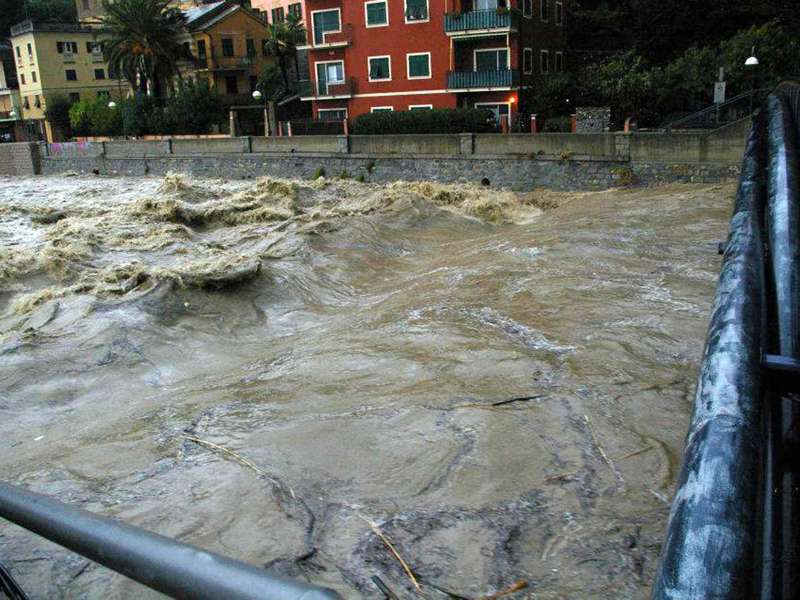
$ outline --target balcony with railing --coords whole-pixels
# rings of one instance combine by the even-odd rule
[[[447,89],[451,91],[486,91],[512,89],[519,86],[520,71],[511,69],[502,69],[498,70],[458,71],[448,71]]]
[[[309,30],[308,35],[312,43],[297,47],[299,49],[309,49],[313,50],[320,49],[327,49],[348,47],[351,43],[353,28],[352,24],[342,24],[341,31],[335,32],[317,32]]]
[[[212,71],[240,71],[249,70],[255,60],[250,56],[235,56],[225,57],[227,56],[218,57],[213,55],[210,59],[203,57],[199,58],[197,63],[200,69]]]
[[[478,10],[460,13],[452,13],[445,15],[445,31],[448,36],[465,36],[495,32],[517,31],[519,19],[519,13],[511,9],[502,9]]]
[[[303,80],[297,82],[298,93],[303,101],[304,100],[346,99],[351,97],[355,92],[355,78],[346,78],[342,81],[328,82],[323,81]]]

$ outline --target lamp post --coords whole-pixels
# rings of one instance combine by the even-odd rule
[[[125,123],[124,118],[125,117],[121,116],[122,123],[122,127],[123,139],[127,139],[127,137],[125,129]],[[108,104],[108,108],[112,110],[116,109],[117,108],[117,104],[112,99]]]
[[[756,86],[756,73],[760,63],[755,54],[755,47],[752,47],[751,56],[746,59],[745,64],[746,71],[749,71],[751,80],[750,109],[749,111],[752,116],[753,110],[753,102]]]
[[[264,97],[264,136],[270,136],[269,111],[267,101],[262,92],[256,89],[252,93],[252,97],[259,103]]]

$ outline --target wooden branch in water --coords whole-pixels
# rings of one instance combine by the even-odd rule
[[[423,592],[416,578],[408,565],[385,534],[381,531],[375,523],[360,514],[359,517],[367,523],[375,534],[376,534],[399,562],[409,577],[418,593]]]
[[[509,587],[505,589],[490,595],[482,597],[478,600],[496,600],[512,594],[527,588],[528,586],[528,582],[524,580],[521,580],[516,582]]]
[[[190,435],[182,434],[181,437],[197,444],[218,452],[222,453],[232,458],[237,462],[251,469],[261,476],[267,474],[253,462],[236,452],[225,447],[203,439]]]
[[[621,473],[617,469],[597,439],[594,433],[589,416],[584,413],[584,418],[593,443],[599,452],[604,461],[605,461],[615,476],[619,478],[621,482],[625,481]]]

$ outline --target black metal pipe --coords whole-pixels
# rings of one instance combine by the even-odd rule
[[[261,569],[144,530],[112,519],[96,515],[7,483],[0,482],[0,516],[43,537],[173,598],[199,600],[335,600],[341,597],[334,591],[274,576]]]
[[[762,216],[764,204],[762,131],[758,122],[750,132],[743,162],[743,169],[708,333],[678,487],[673,503],[652,596],[655,600],[696,599],[752,599],[756,580],[758,482],[761,468],[762,418],[760,369],[764,312],[764,261],[762,239]]]

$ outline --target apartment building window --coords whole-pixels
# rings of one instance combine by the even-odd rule
[[[32,79],[32,83],[37,83],[37,75],[35,71],[32,71],[31,74]]]
[[[20,73],[20,80],[22,85],[26,85],[26,78],[24,73]]]
[[[65,72],[66,80],[69,81],[77,81],[77,74],[75,70],[71,69],[67,69]]]
[[[558,26],[563,26],[563,3],[559,1],[555,1],[555,24]]]
[[[73,54],[78,52],[78,46],[76,42],[66,41],[56,42],[57,50],[58,54],[69,53],[73,53]]]
[[[549,50],[540,50],[540,71],[543,75],[549,73]]]
[[[344,62],[340,60],[339,61],[321,62],[317,62],[315,66],[317,78],[318,92],[321,95],[329,95],[328,85],[341,85],[344,81]]]
[[[391,106],[380,106],[378,107],[371,107],[370,111],[371,113],[388,112],[393,112],[395,107]]]
[[[94,54],[102,53],[102,43],[94,41],[87,41],[86,44],[86,49],[87,53],[96,53]]]
[[[222,48],[224,57],[234,57],[234,44],[232,38],[222,38]]]
[[[246,48],[247,56],[251,58],[256,56],[254,55],[256,55],[255,43],[253,39],[246,39]]]
[[[207,67],[207,60],[206,47],[205,40],[197,40],[197,46],[198,62],[201,67]]]
[[[275,23],[283,22],[285,19],[284,11],[283,7],[280,7],[272,9],[272,22]]]
[[[318,109],[318,117],[320,120],[331,121],[341,121],[347,119],[347,109]]]
[[[100,68],[102,69],[94,69],[94,76],[96,80],[103,80],[106,78],[104,69]]]
[[[428,0],[405,0],[405,23],[420,22],[428,21],[429,17]]]
[[[531,18],[533,14],[533,0],[523,0],[523,15],[528,18]]]
[[[424,105],[409,105],[408,109],[411,111],[418,110],[432,110],[434,105],[430,104],[426,104]]]
[[[563,52],[556,52],[554,58],[554,72],[563,72]]]
[[[302,18],[302,4],[299,2],[288,5],[288,14],[297,18],[300,19]]]
[[[407,67],[408,79],[429,79],[431,76],[431,67],[430,63],[431,57],[430,52],[424,53],[407,54]]]
[[[27,52],[29,57],[32,57],[33,53],[32,51],[32,47],[31,43],[27,43]]]
[[[510,115],[510,104],[506,103],[475,103],[474,108],[482,108],[490,111],[493,115],[495,122],[499,124],[502,116],[509,117]]]
[[[549,0],[540,0],[540,17],[543,22],[549,22]]]
[[[533,71],[533,52],[532,48],[524,48],[523,53],[523,70],[525,74],[531,74]]]
[[[337,32],[341,32],[341,18],[340,9],[333,9],[318,11],[312,11],[312,19],[314,34],[314,44],[318,45],[324,43],[324,37],[326,33]]]
[[[80,93],[74,92],[72,92],[68,95],[70,103],[76,103],[76,102],[80,101]]]
[[[366,27],[377,27],[389,25],[388,17],[387,0],[375,0],[371,1],[365,2],[365,13]]]
[[[41,104],[40,97],[39,95],[35,95],[34,98],[34,106],[37,108],[41,108]]]
[[[391,80],[391,59],[389,55],[385,56],[368,57],[369,77],[369,81],[384,81]]]
[[[238,94],[238,80],[236,75],[230,75],[225,77],[226,94]]]
[[[21,54],[20,47],[18,46],[15,47],[16,55],[19,58],[21,58]]]
[[[508,61],[509,53],[507,48],[494,48],[488,49],[474,50],[474,61],[475,71],[490,71],[505,70],[509,68]]]
[[[30,109],[29,97],[25,96],[23,100],[23,106],[26,110],[29,109]]]

